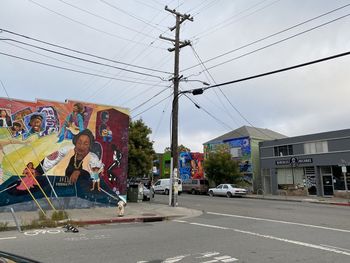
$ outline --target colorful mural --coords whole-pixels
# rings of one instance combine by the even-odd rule
[[[207,158],[210,152],[215,151],[219,148],[231,153],[232,159],[237,161],[239,165],[240,171],[244,179],[247,183],[252,184],[253,180],[252,153],[251,142],[249,137],[240,137],[242,138],[237,138],[226,140],[220,143],[208,144],[204,144],[204,154]]]
[[[85,199],[103,202],[110,202],[111,197],[125,196],[126,192],[129,114],[127,110],[120,108],[87,103],[68,101],[64,103],[40,100],[32,102],[0,98],[0,206],[27,201],[48,196],[78,196]]]
[[[200,153],[183,152],[179,152],[179,167],[180,177],[182,180],[193,179],[200,179],[204,177],[203,168],[203,166],[204,154]]]

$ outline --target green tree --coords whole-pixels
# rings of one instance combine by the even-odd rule
[[[228,151],[220,150],[218,151],[209,153],[209,157],[205,160],[204,165],[205,173],[207,178],[215,182],[216,185],[223,183],[235,183],[241,181],[241,176],[239,170],[238,163],[232,159],[231,155]]]
[[[181,144],[181,145],[178,146],[178,150],[179,154],[181,152],[190,152],[191,150],[185,146]],[[166,147],[164,150],[164,152],[171,152],[171,148],[170,147]]]
[[[149,136],[152,132],[150,128],[146,126],[144,122],[143,123],[142,119],[135,121],[131,121],[129,124],[129,143],[128,147],[129,151],[128,158],[128,177],[142,177],[145,175],[149,175],[152,169],[153,163],[153,157],[155,153],[153,146],[153,142],[150,141]]]

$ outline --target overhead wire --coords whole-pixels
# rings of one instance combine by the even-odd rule
[[[203,68],[205,75],[207,78],[209,82],[213,82],[216,83],[215,79],[213,77],[209,71],[207,70],[205,65],[199,55],[194,48],[192,44],[191,46],[192,51],[194,54],[196,59],[201,63],[201,67]],[[235,123],[236,121],[232,114],[231,115],[231,111],[227,109],[225,104],[222,100],[221,98],[216,91],[214,93],[220,102],[220,106],[221,104],[223,106],[225,110],[224,111]],[[235,107],[233,107],[236,112],[241,116],[243,116],[239,110]]]
[[[57,0],[61,2],[63,2],[62,3],[80,11],[88,14],[103,20],[113,24],[121,27],[128,30],[135,32],[144,36],[148,38],[153,38],[153,37],[146,34],[133,28],[126,26],[115,21],[107,18],[103,16],[101,16],[97,14],[82,8],[73,4],[67,2],[63,0]]]
[[[229,99],[225,93],[223,92],[221,88],[219,88],[219,90],[226,100],[231,106],[239,115],[243,120],[244,120],[252,127],[258,132],[269,138],[274,139],[273,137],[272,137],[268,134],[256,128],[254,124],[245,117],[233,104]],[[195,50],[193,46],[191,46],[193,51],[196,55],[202,64],[205,70],[211,78],[212,79],[214,83],[216,83],[215,79],[213,77],[202,61],[198,54]],[[219,96],[218,96],[219,98],[221,97]],[[221,102],[221,99],[220,100]]]
[[[299,64],[292,66],[279,69],[255,75],[254,75],[247,77],[218,84],[207,87],[203,87],[202,90],[205,91],[205,90],[214,88],[228,85],[253,79],[262,77],[279,73],[307,66],[331,60],[350,55],[350,51],[346,52],[345,52],[330,56],[315,60]]]
[[[170,86],[166,88],[161,90],[161,91],[157,93],[150,98],[143,102],[137,106],[131,109],[131,113],[132,112],[146,104],[150,101],[152,100],[164,92],[165,91],[170,89],[168,88],[172,87]]]
[[[156,26],[147,21],[144,20],[128,12],[123,9],[116,6],[104,0],[100,0],[100,2],[101,2],[124,14],[126,14],[126,15],[135,19],[152,27],[157,30],[161,31],[164,29],[160,29]]]
[[[261,11],[262,11],[275,4],[281,1],[282,0],[275,0],[275,1],[264,6],[256,10],[255,10],[248,14],[238,18],[233,21],[230,22],[224,25],[218,27],[214,29],[207,32],[205,32],[199,37],[197,37],[197,40],[199,40],[204,37],[210,34],[214,31],[217,31],[222,29],[228,26],[238,22],[244,19],[256,14]]]
[[[202,107],[190,97],[186,94],[184,92],[185,97],[186,97],[199,109],[201,109],[206,113],[212,118],[215,120],[224,127],[229,129],[232,130],[233,130],[233,128],[227,124],[216,117],[208,111]]]
[[[135,117],[139,116],[144,113],[158,105],[165,100],[169,98],[173,95],[173,93],[163,99],[152,105],[143,111],[133,116],[132,115],[132,119],[137,118]]]
[[[165,104],[164,109],[163,109],[159,120],[156,126],[155,132],[153,133],[152,131],[152,141],[154,141],[160,127],[160,125],[163,119],[164,115],[168,108],[171,104],[171,99],[173,98],[169,97],[169,101],[166,103]]]
[[[151,85],[149,83],[145,83],[134,81],[117,78],[112,77],[99,74],[91,73],[79,70],[72,69],[47,63],[34,60],[14,55],[1,52],[0,51],[0,55],[1,55],[17,59],[29,62],[46,66],[63,70],[77,73],[94,76],[107,79],[111,79],[120,81],[124,82],[142,84],[147,85]]]
[[[89,63],[99,65],[116,69],[124,71],[131,73],[150,77],[157,78],[163,80],[163,78],[162,77],[147,73],[140,72],[123,68],[107,64],[92,60],[79,57],[56,51],[42,47],[24,42],[9,38],[0,38],[0,41],[10,41],[24,45],[32,47],[38,49],[48,52],[67,57]]]
[[[97,90],[96,89],[90,97],[89,95],[89,99],[93,97],[95,95],[103,91],[106,87],[112,83],[112,80],[108,80],[103,86]],[[135,60],[140,59],[142,54],[144,54],[147,49],[146,47],[145,49],[140,52],[140,53],[135,55],[135,58],[131,61],[137,61]],[[152,21],[160,14],[163,12],[161,10],[157,15],[153,17]],[[145,25],[143,30],[142,31],[146,29],[148,26],[149,25]],[[156,43],[155,42],[160,39],[158,39],[158,38],[150,44]],[[126,89],[125,88],[123,94],[125,94],[128,90]],[[120,98],[121,93],[118,93],[118,98]],[[149,31],[149,35],[153,30],[155,29],[151,29],[151,31]],[[173,73],[168,72],[164,72],[164,73],[171,74]],[[119,73],[114,76],[118,76],[120,75]],[[124,55],[126,55],[126,52],[123,52]],[[136,38],[137,34],[133,37]],[[163,17],[162,22],[164,19]],[[110,97],[113,98],[113,96]],[[135,84],[134,87],[136,86]]]
[[[347,4],[329,11],[321,14],[312,18],[305,20],[304,21],[276,32],[272,34],[266,36],[234,49],[219,55],[203,61],[203,63],[206,63],[214,60],[232,53],[237,51],[255,44],[273,37],[291,30],[305,24],[325,16],[334,12],[338,11],[347,7],[350,6],[350,4]],[[202,64],[200,63],[196,64],[196,65],[186,68],[181,71],[186,71],[193,68],[198,66]]]
[[[42,8],[68,20],[70,21],[81,25],[97,32],[102,33],[115,38],[126,41],[136,43],[134,44],[143,45],[150,46],[145,43],[134,41],[130,39],[125,38],[115,34],[105,31],[95,27],[89,25],[72,18],[69,17],[51,9],[33,0],[27,0],[30,2]],[[160,47],[155,47],[151,46],[152,48],[165,49]]]
[[[273,46],[291,39],[304,34],[312,31],[317,29],[335,22],[347,17],[350,16],[350,12],[349,14],[344,15],[321,24],[311,28],[298,33],[288,37],[282,39],[265,46],[259,48],[249,52],[243,54],[233,58],[217,64],[206,68],[209,69],[207,70],[212,69],[218,67],[238,59],[249,55],[265,49],[269,47]],[[198,73],[200,74],[204,71],[202,71]]]
[[[92,71],[98,72],[101,73],[105,73],[105,72],[91,68],[76,64],[66,61],[50,56],[42,54],[38,52],[22,47],[15,44],[11,43],[4,42],[5,44],[13,46],[20,49],[25,50],[31,53],[47,58],[57,61],[73,66],[86,69]],[[140,80],[150,82],[148,81],[154,82],[154,80],[142,79],[139,78],[127,77],[134,80]],[[156,83],[158,84],[162,82],[163,81],[157,81]],[[147,83],[150,84],[152,83]]]
[[[89,97],[89,99],[95,95],[101,92],[109,85],[112,83],[112,80],[109,80],[101,87],[97,90],[95,90],[93,94]],[[135,58],[131,61],[134,61],[141,58],[141,55],[147,50],[145,47],[145,49],[135,56]],[[157,15],[153,17],[152,21],[163,12],[161,10]],[[155,43],[155,42],[159,40],[159,38],[156,38],[155,41],[152,42],[151,45]],[[141,31],[145,30],[148,26],[149,25],[145,25],[143,29]],[[171,74],[173,73],[171,73],[162,71],[164,72],[162,73]],[[137,33],[133,38],[134,40],[137,36]],[[150,34],[154,29],[153,29],[148,33]],[[126,57],[126,52],[124,52],[123,53]],[[114,76],[118,76],[120,75],[119,73]],[[163,18],[160,22],[164,20],[166,18]],[[125,91],[124,93],[128,90],[126,89],[123,90]],[[89,88],[88,85],[86,90]],[[166,17],[169,16],[168,14]],[[119,99],[120,96],[118,96]],[[112,95],[111,98],[113,97]],[[117,94],[119,95],[121,94]],[[91,84],[91,81],[90,82]]]
[[[41,40],[37,38],[35,38],[25,35],[8,30],[1,28],[0,29],[0,33],[4,32],[17,36],[31,40],[44,44],[63,49],[69,51],[74,52],[79,54],[93,57],[99,59],[123,65],[137,68],[145,70],[151,71],[168,74],[172,73],[156,69],[141,66],[123,62],[112,59],[111,59],[94,54],[70,48],[60,45]]]

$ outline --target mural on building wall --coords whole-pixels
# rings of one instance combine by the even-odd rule
[[[193,179],[200,179],[204,177],[203,168],[203,166],[204,154],[200,153],[183,152],[179,152],[179,169],[180,177],[182,180]]]
[[[110,202],[110,194],[126,196],[126,190],[129,116],[127,111],[121,108],[98,105],[90,103],[83,103],[70,101],[63,103],[40,100],[34,102],[0,99],[0,206],[32,200],[32,198],[41,198],[45,196],[78,196],[85,199],[103,202]]]
[[[240,171],[242,175],[244,180],[248,183],[252,184],[253,180],[252,165],[251,146],[249,137],[243,137],[239,138],[236,138],[215,143],[211,144],[204,144],[204,155],[207,159],[210,152],[215,152],[217,149],[224,150],[231,153],[232,159],[237,161],[239,165]]]

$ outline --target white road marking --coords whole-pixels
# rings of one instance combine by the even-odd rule
[[[341,247],[332,246],[324,244],[319,244],[322,246],[333,248],[341,250],[348,251],[350,252],[350,249],[340,248]]]
[[[181,223],[188,223],[186,221],[180,220],[173,220],[173,221]]]
[[[259,218],[244,216],[230,214],[226,214],[211,212],[207,212],[207,214],[218,215],[222,216],[240,218],[245,219],[249,219],[259,221],[264,221],[278,223],[284,224],[297,225],[307,227],[323,229],[328,230],[336,231],[341,232],[350,233],[350,230],[333,228],[326,227],[314,225],[299,223],[292,222],[286,221],[275,220],[271,219]]]
[[[211,261],[200,262],[203,263],[214,263],[219,261],[217,260],[209,260]]]
[[[226,230],[230,229],[230,228],[218,226],[212,225],[203,224],[199,223],[190,223],[188,224],[195,225],[206,227],[214,228],[219,229]],[[189,223],[185,221],[184,221],[184,223]]]
[[[3,237],[5,238],[0,238],[0,240],[7,240],[11,239],[15,239],[18,237]]]
[[[180,261],[184,258],[190,255],[179,255],[181,256],[172,257],[174,258],[169,258],[161,262],[164,263],[172,263]]]
[[[265,235],[248,231],[241,230],[237,229],[218,226],[197,223],[193,223],[187,222],[189,224],[194,225],[211,228],[226,230],[231,230],[240,233],[254,236],[261,237],[267,239],[275,240],[283,242],[311,248],[317,249],[343,255],[350,256],[349,252],[344,251],[334,248],[327,247],[299,241],[291,240],[283,238],[276,237],[268,235]]]
[[[231,258],[230,256],[224,255],[226,256],[214,257],[214,258],[218,260],[221,260]]]
[[[206,258],[218,255],[221,253],[218,252],[206,252],[201,254],[204,256],[196,257],[197,258]],[[183,223],[188,223],[184,221]]]
[[[235,262],[239,260],[235,258],[231,258],[222,260],[221,261],[225,263],[231,262]]]

